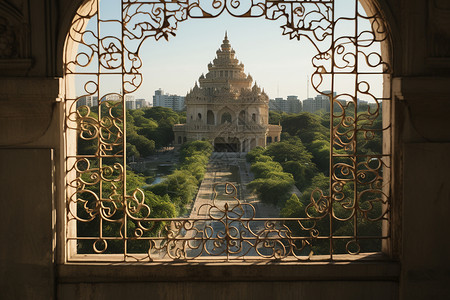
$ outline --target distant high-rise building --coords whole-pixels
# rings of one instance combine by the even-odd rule
[[[132,95],[125,95],[125,101],[126,109],[137,109],[135,97]],[[114,95],[110,95],[106,96],[106,100],[109,101],[121,101],[122,97],[121,95],[117,94],[112,94]]]
[[[147,101],[144,99],[135,99],[136,110],[137,109],[148,107]]]
[[[295,96],[291,95],[293,96],[288,96],[286,101],[287,103],[287,112],[290,113],[298,113],[302,111],[302,104],[300,100],[299,101],[298,96]]]
[[[136,109],[136,102],[134,96],[130,95],[125,95],[125,101],[126,109]]]
[[[270,99],[269,102],[269,110],[284,112],[286,111],[287,103],[285,102],[287,101],[282,98],[277,98],[273,99]]]
[[[148,107],[147,101],[144,99],[135,99],[135,96],[131,95],[125,95],[125,101],[126,109],[138,109]],[[120,95],[110,95],[106,97],[107,100],[112,101],[118,101],[122,98],[121,97]]]
[[[76,106],[77,108],[81,106],[87,106],[89,107],[98,106],[98,96],[86,96],[82,97],[77,101]]]
[[[319,94],[314,98],[310,98],[303,100],[303,111],[313,113],[318,111],[329,112],[330,112],[330,97],[331,91],[324,91],[323,94]],[[336,95],[336,93],[333,94]]]
[[[299,101],[298,96],[288,96],[286,100],[282,98],[277,98],[269,100],[269,109],[273,111],[277,111],[289,113],[298,113],[302,111],[302,104],[300,100]]]
[[[180,111],[184,110],[185,106],[185,97],[183,96],[165,94],[164,95],[163,90],[159,89],[155,91],[155,95],[153,97],[153,106],[158,106],[170,108],[174,110],[175,111]]]
[[[357,105],[358,111],[364,110],[367,111],[369,104],[369,102],[364,100],[357,99]]]
[[[334,107],[334,112],[342,112],[342,109],[346,107],[347,103],[347,101],[345,100],[338,99],[336,100],[338,103],[335,102]]]
[[[121,101],[122,97],[121,95],[117,94],[111,94],[113,95],[108,95],[105,97],[106,101]]]
[[[132,95],[125,95],[125,101],[126,109],[134,109],[143,108],[148,106],[146,101],[144,100],[146,99],[137,99]],[[89,107],[98,106],[98,97],[96,96],[84,96],[77,101],[77,107],[79,107],[85,105]],[[118,94],[110,94],[101,99],[103,100],[110,101],[120,101],[122,100],[122,96]]]
[[[314,110],[314,103],[313,105],[314,98],[308,98],[304,100],[303,99],[302,105],[303,103],[303,111],[308,112],[313,112]]]
[[[163,94],[163,92],[161,88],[159,88],[159,89],[155,91],[155,93],[153,97],[153,106],[160,106],[160,103],[161,97]]]

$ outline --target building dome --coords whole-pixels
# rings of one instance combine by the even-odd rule
[[[266,147],[266,137],[276,141],[280,141],[281,126],[268,124],[268,95],[261,91],[260,87],[253,83],[253,77],[244,73],[244,65],[235,56],[235,52],[232,48],[226,32],[220,48],[216,52],[216,57],[208,65],[208,72],[200,76],[198,81],[185,98],[187,120],[185,125],[174,127],[176,141],[189,141],[203,139],[211,141],[217,151],[228,151],[247,152],[258,146]]]

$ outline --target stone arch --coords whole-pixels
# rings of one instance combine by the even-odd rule
[[[233,122],[232,115],[230,112],[226,111],[227,112],[223,112],[221,116],[221,124],[227,123],[231,123]]]
[[[251,150],[255,148],[256,148],[256,140],[255,138],[251,138],[250,143],[250,149],[248,150]]]
[[[240,140],[236,137],[216,137],[214,140],[214,151],[219,152],[239,152],[241,151]]]
[[[216,114],[217,120],[216,118],[216,123],[218,124],[222,124],[223,119],[223,115],[226,115],[226,119],[231,123],[235,122],[236,120],[236,115],[234,111],[227,106],[226,106],[222,108],[218,110],[218,111]],[[229,121],[230,119],[230,115],[231,117],[231,121]]]
[[[207,124],[210,125],[215,125],[215,116],[213,111],[212,110],[208,110],[207,113]]]
[[[246,123],[246,114],[245,110],[241,110],[239,113],[238,120],[238,125],[245,125]]]
[[[31,52],[30,51],[30,41],[29,36],[30,30],[28,22],[22,13],[12,5],[4,1],[0,3],[0,26],[2,29],[2,44],[0,48],[0,59],[30,59]],[[31,68],[31,62],[22,61],[19,67]],[[23,69],[22,72],[27,70]]]
[[[382,50],[383,58],[391,64],[393,63],[393,49],[397,49],[398,56],[402,54],[401,34],[392,10],[392,6],[388,4],[388,0],[358,0],[368,14],[374,14],[378,13],[382,15],[384,20],[388,25],[391,37],[383,46]],[[87,5],[89,0],[73,0],[71,1],[67,1],[64,12],[60,19],[60,30],[58,31],[56,61],[55,59],[56,70],[55,75],[59,76],[63,76],[63,63],[64,53],[71,47],[67,47],[67,32],[69,32],[72,25],[72,22],[77,13],[84,13],[92,8]],[[401,62],[401,59],[396,59],[397,64]]]
[[[365,11],[368,15],[374,15],[379,14],[381,17],[384,25],[389,34],[389,38],[384,41],[381,45],[381,53],[383,60],[387,62],[393,69],[397,69],[394,63],[400,63],[400,59],[394,60],[394,49],[397,49],[400,56],[402,46],[401,42],[402,40],[400,30],[397,25],[398,23],[393,16],[392,7],[388,5],[387,0],[357,0],[362,6]],[[375,30],[374,33],[379,36],[381,35]]]

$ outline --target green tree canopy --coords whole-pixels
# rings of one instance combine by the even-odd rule
[[[262,162],[257,162],[251,165],[251,171],[255,174],[255,178],[264,178],[268,177],[268,174],[272,172],[282,172],[283,169],[280,163],[272,161],[268,161],[264,162],[260,161]]]
[[[281,217],[292,218],[302,218],[306,217],[305,210],[305,205],[301,202],[296,194],[292,194],[291,196],[286,202],[283,208],[281,209],[280,214]]]
[[[257,157],[261,155],[265,152],[265,148],[261,147],[257,146],[259,147],[256,147],[247,153],[246,158],[247,161],[251,163],[255,162]]]
[[[266,149],[264,154],[272,157],[274,161],[281,163],[288,161],[297,161],[306,164],[310,164],[311,162],[312,155],[308,152],[299,139],[288,141],[283,141],[275,143],[271,143]]]
[[[269,174],[274,177],[264,178],[258,178],[249,183],[247,187],[255,192],[258,196],[263,202],[273,204],[273,205],[282,204],[288,199],[291,192],[294,181],[291,174],[285,175],[282,173],[274,173]]]
[[[288,133],[292,136],[298,136],[304,144],[309,144],[317,137],[317,133],[323,135],[324,139],[328,139],[329,135],[329,130],[327,127],[323,126],[321,118],[319,115],[303,112],[303,113],[285,116],[281,121],[281,124],[283,128],[283,131]]]
[[[163,181],[159,183],[149,187],[146,189],[157,195],[161,196],[168,195],[170,198],[172,203],[176,206],[178,211],[181,213],[185,210],[186,205],[192,202],[193,198],[196,194],[198,183],[197,179],[187,170],[175,170],[173,173],[165,177]]]

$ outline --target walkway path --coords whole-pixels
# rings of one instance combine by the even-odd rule
[[[244,219],[263,218],[275,218],[279,217],[279,209],[275,206],[260,202],[254,194],[249,191],[246,187],[249,182],[253,180],[253,174],[249,171],[250,165],[245,161],[245,157],[239,157],[239,154],[221,153],[213,153],[207,167],[206,172],[193,205],[189,218],[198,218],[205,219],[205,221],[196,221],[195,230],[188,231],[184,238],[205,237],[206,231],[212,237],[223,236],[225,233],[225,222],[229,226],[230,234],[250,238],[255,234],[257,235],[265,229],[266,221],[251,221],[249,225],[251,233]],[[244,220],[242,221],[211,220],[211,218],[221,219],[224,215],[219,210],[223,210],[226,204],[233,208],[237,201],[231,197],[224,194],[223,185],[220,183],[231,182],[236,188],[236,198],[241,200],[243,211],[235,209],[244,214],[239,218]],[[236,243],[242,247],[237,251],[237,255],[258,256],[251,244],[255,243],[256,239],[251,239],[247,242],[241,241],[242,244]],[[213,243],[209,243],[205,246],[208,251],[221,253],[221,255],[226,255],[225,250],[225,243],[217,248]],[[187,250],[187,256],[197,256],[200,250],[191,247],[197,245],[201,247],[199,243],[190,242],[191,250]],[[214,199],[213,185],[218,184],[218,189],[216,198]],[[209,226],[212,230],[204,230]],[[218,208],[209,210],[213,206]]]
[[[239,154],[221,153],[213,153],[207,167],[204,178],[201,184],[195,200],[189,218],[203,217],[208,218],[205,209],[201,208],[208,204],[212,205],[214,196],[213,189],[214,184],[229,182],[236,186],[237,190],[237,197],[243,203],[248,203],[255,207],[256,215],[252,217],[267,218],[279,217],[279,209],[275,206],[269,204],[261,203],[253,193],[247,189],[247,185],[255,178],[250,171],[250,164],[245,161],[245,156],[239,158]],[[220,203],[225,199],[219,194],[216,203]],[[251,218],[251,215],[246,215],[245,218]],[[236,170],[234,175],[232,169]]]

